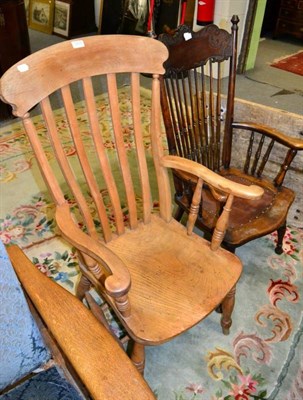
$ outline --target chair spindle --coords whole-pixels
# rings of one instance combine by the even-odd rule
[[[193,195],[191,204],[190,209],[190,211],[187,224],[187,235],[191,235],[197,219],[201,201],[202,192],[203,184],[203,179],[199,178]]]
[[[106,154],[105,147],[103,141],[97,114],[96,110],[94,94],[92,84],[91,78],[83,78],[83,86],[88,112],[89,121],[91,129],[93,141],[97,150],[97,156],[109,194],[111,201],[112,206],[115,219],[117,235],[123,234],[125,230],[124,225],[123,218],[123,214],[121,208],[118,190],[114,180],[109,161]]]
[[[145,151],[144,151],[142,130],[140,106],[140,98],[139,94],[140,90],[140,79],[139,74],[133,73],[131,75],[132,100],[133,108],[132,106],[133,113],[134,129],[134,133],[136,145],[136,152],[139,166],[140,174],[139,178],[141,183],[143,203],[143,219],[144,223],[149,223],[151,216],[151,210],[152,206],[151,201],[151,195],[149,179],[148,170],[146,160],[144,156]]]
[[[79,163],[80,163],[84,175],[91,195],[94,201],[96,208],[101,224],[105,241],[109,241],[111,238],[111,233],[104,203],[102,196],[101,196],[99,188],[90,165],[86,150],[85,149],[78,123],[70,88],[69,86],[64,86],[61,90],[63,100],[70,129],[72,134],[75,147],[77,151]],[[88,113],[93,110],[88,109]]]
[[[219,248],[224,238],[226,230],[228,225],[229,219],[230,214],[234,197],[231,193],[228,197],[222,212],[217,222],[212,236],[211,244],[211,248],[214,252],[215,251]]]
[[[77,182],[77,180],[67,158],[67,156],[64,150],[59,136],[49,98],[47,97],[41,101],[41,107],[47,128],[49,138],[52,143],[53,148],[57,161],[66,180],[77,202],[85,224],[89,233],[92,237],[97,238],[98,236],[92,217],[85,198]]]
[[[107,74],[107,78],[109,97],[113,128],[116,143],[117,151],[118,156],[125,189],[126,195],[129,211],[129,221],[131,229],[136,228],[137,224],[137,213],[135,196],[133,183],[131,175],[129,163],[128,163],[126,151],[123,140],[122,128],[120,120],[120,114],[117,83],[115,74]]]
[[[261,163],[257,172],[257,176],[260,177],[262,176],[263,171],[266,164],[269,159],[270,154],[273,148],[275,141],[273,140],[271,140],[264,155]]]

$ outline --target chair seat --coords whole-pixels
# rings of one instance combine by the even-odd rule
[[[275,230],[277,226],[281,226],[286,219],[288,211],[295,198],[295,193],[291,190],[283,186],[279,188],[275,187],[272,183],[266,180],[247,175],[234,168],[220,171],[223,176],[233,181],[246,185],[256,184],[264,189],[264,194],[260,200],[247,200],[236,198],[234,200],[232,210],[230,214],[229,224],[224,239],[228,243],[237,246],[255,238],[262,236]],[[219,214],[220,206],[219,202],[215,199],[209,190],[203,190],[203,217],[198,217],[197,226],[207,227],[212,232]],[[177,204],[184,208],[188,208],[188,199],[184,196],[181,198],[177,198]]]
[[[195,234],[188,236],[186,228],[173,219],[168,223],[164,222],[159,216],[153,215],[150,223],[146,225],[142,224],[134,231],[129,230],[123,235],[112,240],[106,245],[125,262],[130,272],[132,284],[129,296],[132,313],[125,326],[132,337],[136,337],[139,342],[146,345],[158,344],[166,341],[196,324],[213,311],[239,279],[242,269],[241,263],[236,256],[221,248],[214,252],[210,248],[209,242]]]

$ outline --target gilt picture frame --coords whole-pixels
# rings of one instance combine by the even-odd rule
[[[53,30],[54,3],[54,0],[29,0],[29,28],[40,31],[46,33],[51,34]]]

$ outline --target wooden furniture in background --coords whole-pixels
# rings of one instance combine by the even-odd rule
[[[99,14],[98,17],[98,34],[101,34],[102,28],[103,13],[104,7],[104,0],[100,0]]]
[[[99,25],[98,32],[101,34],[114,34],[118,33],[119,28],[121,24],[123,18],[124,2],[123,0],[101,0],[100,6],[99,21]]]
[[[102,400],[131,399],[138,398],[146,400],[156,399],[150,389],[124,352],[108,332],[96,319],[92,314],[77,298],[44,275],[37,269],[17,246],[9,246],[7,250],[12,264],[24,291],[31,305],[32,313],[37,321],[46,343],[51,351],[53,362],[57,363],[60,369],[64,371],[65,377],[88,399],[98,399]]]
[[[236,74],[238,17],[234,16],[232,20],[232,32],[228,33],[214,25],[209,26],[197,32],[192,32],[187,26],[181,26],[174,36],[163,34],[158,38],[169,48],[169,58],[165,64],[166,73],[161,86],[162,108],[170,154],[177,155],[204,165],[232,181],[247,185],[256,184],[262,186],[265,192],[264,196],[256,202],[242,199],[235,200],[224,241],[226,246],[231,250],[253,239],[278,230],[278,241],[275,251],[279,254],[283,253],[282,243],[286,228],[287,214],[295,195],[293,191],[283,186],[284,177],[298,151],[303,149],[303,141],[283,134],[276,129],[256,123],[234,121],[234,101]],[[198,214],[197,227],[212,233],[223,206],[221,195],[211,190],[204,190],[201,200],[201,209]],[[175,218],[180,220],[184,212],[189,213],[197,178],[176,169],[174,170],[175,200],[178,206]],[[229,64],[228,84],[222,82],[221,66],[225,59]],[[186,41],[184,34],[188,35]]]
[[[274,33],[273,37],[276,38],[284,34],[290,35],[294,37],[299,39],[303,39],[303,0],[281,0],[281,6],[280,4],[279,14]]]
[[[194,23],[195,9],[196,4],[195,0],[187,0],[186,3],[186,10],[184,24],[192,28]]]
[[[174,29],[178,26],[178,22],[180,7],[180,0],[161,0],[155,2],[154,19],[155,30],[156,36],[164,32],[168,29],[170,30]]]
[[[82,276],[77,292],[80,299],[92,284],[114,311],[132,340],[131,359],[141,372],[144,368],[144,346],[161,344],[184,332],[202,320],[221,303],[223,311],[221,322],[223,332],[227,334],[231,325],[231,313],[234,305],[235,287],[242,270],[241,262],[236,256],[220,247],[224,234],[233,200],[237,196],[252,200],[262,197],[263,190],[255,186],[248,187],[231,181],[190,160],[163,154],[162,142],[159,74],[164,73],[163,64],[168,54],[166,47],[160,42],[147,37],[118,35],[84,37],[83,42],[66,41],[35,53],[21,61],[29,67],[24,73],[13,67],[1,78],[1,97],[14,106],[14,114],[21,118],[37,158],[38,163],[56,204],[56,222],[63,237],[78,250]],[[218,220],[211,243],[192,232],[199,205],[199,197],[204,184],[226,194],[226,206]],[[172,202],[168,171],[171,167],[197,176],[198,184],[194,195],[187,229],[172,217]],[[151,153],[145,153],[142,134],[140,99],[140,73],[152,74],[152,102],[150,127],[155,171],[151,169]],[[75,151],[72,159],[64,150],[54,117],[49,97],[55,90],[62,99],[67,116],[66,123]],[[39,101],[48,129],[49,141],[52,145],[57,164],[49,163],[28,111]],[[89,126],[82,135],[79,128],[69,84],[77,80],[83,89]],[[117,78],[122,73],[130,73],[130,99],[127,123],[121,119]],[[92,77],[101,74],[107,83],[108,97],[102,107],[102,115],[106,115],[106,120],[98,120]],[[159,194],[159,210],[152,211],[152,190],[149,182],[156,175]],[[110,125],[114,151],[107,151],[108,137],[104,143],[102,136],[102,125],[106,122]],[[124,130],[133,136],[134,150],[126,150],[123,135]],[[64,186],[58,179],[52,167],[60,167],[65,179]],[[104,193],[108,193],[111,206],[104,202]],[[107,207],[114,210],[107,215]],[[123,108],[127,104],[123,96]]]
[[[11,66],[18,61],[30,54],[30,47],[28,31],[24,4],[24,0],[0,0],[0,76]],[[11,107],[0,101],[0,120],[12,118]]]

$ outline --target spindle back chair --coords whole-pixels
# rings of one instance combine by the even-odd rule
[[[92,284],[116,314],[133,342],[131,358],[141,372],[144,368],[144,346],[160,344],[177,336],[202,320],[222,302],[223,311],[221,324],[224,332],[228,334],[235,295],[235,285],[240,276],[242,267],[238,258],[220,247],[228,221],[228,217],[234,197],[238,196],[253,200],[261,197],[264,191],[256,186],[249,187],[232,182],[192,161],[173,156],[165,155],[161,130],[160,86],[159,75],[164,73],[163,64],[168,54],[166,47],[158,41],[144,37],[120,35],[103,35],[67,41],[35,53],[21,61],[6,72],[0,82],[0,93],[2,100],[12,105],[14,114],[21,118],[43,175],[56,205],[56,222],[63,237],[77,249],[82,276],[76,293],[80,299]],[[199,199],[204,183],[226,194],[226,206],[219,219],[211,243],[192,232],[199,206]],[[172,204],[169,171],[172,167],[197,176],[198,182],[187,229],[172,218]],[[152,74],[151,108],[143,110],[140,86],[140,73]],[[47,138],[39,136],[29,112],[38,102],[41,106]],[[56,118],[51,105],[54,91],[62,100],[65,117]],[[78,114],[71,86],[76,90],[83,88],[83,99]],[[144,146],[147,140],[146,129],[150,131],[152,155]],[[127,78],[131,83],[120,92],[118,81]],[[98,90],[103,91],[107,101],[98,102]],[[83,115],[87,115],[87,124],[81,125]],[[148,115],[149,123],[144,118],[143,113]],[[152,207],[159,201],[159,208]],[[129,98],[124,94],[129,91]]]
[[[225,245],[231,250],[251,240],[277,230],[278,239],[275,251],[280,255],[283,251],[282,243],[286,228],[287,214],[295,196],[293,191],[283,186],[283,180],[298,150],[303,150],[303,141],[288,136],[271,127],[256,123],[234,121],[237,48],[238,17],[233,15],[231,33],[214,25],[209,25],[195,33],[185,25],[179,27],[173,34],[162,34],[158,39],[168,47],[169,57],[165,64],[165,74],[161,86],[161,103],[170,154],[180,156],[197,162],[217,172],[231,180],[248,185],[257,184],[263,187],[265,194],[260,200],[251,204],[248,200],[237,199],[234,204],[224,241]],[[195,178],[174,169],[175,199],[178,208],[174,217],[180,221],[184,212],[189,213],[191,200],[196,182]],[[205,231],[212,232],[222,208],[220,194],[204,190],[201,199],[202,208],[196,222],[198,227]],[[228,77],[224,79],[224,68],[228,68]]]

